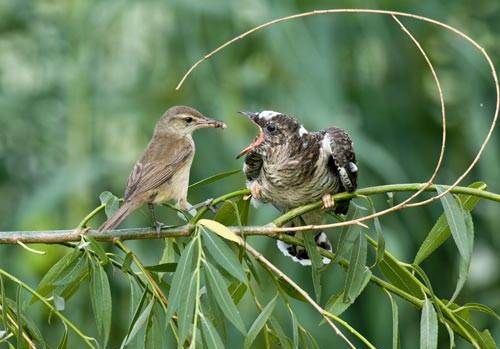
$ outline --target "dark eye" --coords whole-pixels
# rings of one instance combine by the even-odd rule
[[[270,133],[274,133],[276,130],[276,126],[272,124],[270,124],[266,126],[266,130]]]
[[[191,123],[193,120],[193,118],[191,117],[186,117],[185,120],[187,123]]]

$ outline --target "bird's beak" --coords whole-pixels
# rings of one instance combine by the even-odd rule
[[[214,119],[206,117],[198,122],[201,127],[206,127],[221,128],[225,128],[227,127],[225,123],[221,121]]]
[[[264,140],[264,134],[261,127],[260,126],[257,122],[258,117],[259,113],[252,112],[240,111],[239,114],[241,114],[249,118],[254,124],[258,126],[259,130],[259,133],[252,143],[245,148],[237,155],[237,159],[248,153],[261,144]]]

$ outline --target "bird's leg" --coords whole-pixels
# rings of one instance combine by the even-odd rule
[[[154,206],[152,203],[148,203],[148,207],[150,211],[152,219],[153,225],[155,227],[156,233],[159,235],[161,231],[161,229],[166,225],[164,224],[158,220],[157,220],[155,212]]]
[[[261,186],[257,181],[253,181],[249,186],[248,189],[250,190],[251,196],[252,198],[256,200],[260,200],[261,192]],[[248,199],[248,196],[244,198],[245,200]]]
[[[335,204],[334,200],[331,195],[329,193],[322,196],[323,206],[326,209],[333,207]]]

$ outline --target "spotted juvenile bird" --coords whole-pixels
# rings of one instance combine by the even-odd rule
[[[238,157],[246,155],[243,168],[253,200],[270,203],[283,212],[308,203],[322,199],[325,208],[332,210],[338,214],[347,214],[350,201],[333,202],[331,194],[346,191],[351,192],[356,189],[358,169],[351,139],[345,131],[336,127],[316,132],[309,132],[293,117],[275,111],[263,111],[261,112],[240,112],[251,120],[259,129],[259,134],[249,146],[242,150]],[[305,249],[299,246],[290,245],[278,240],[276,245],[285,254],[303,265],[312,264]],[[317,224],[322,222],[321,211],[302,215],[302,220],[309,224]],[[331,245],[323,231],[315,235],[316,245],[331,251]],[[294,220],[291,225],[303,225],[300,220]],[[327,258],[322,258],[325,265],[331,261]]]
[[[190,170],[195,151],[195,146],[192,136],[193,131],[202,128],[225,128],[226,126],[223,122],[208,118],[195,109],[185,106],[173,106],[166,111],[156,124],[153,135],[142,156],[136,164],[128,178],[124,196],[124,203],[116,213],[100,226],[99,231],[112,229],[118,225],[133,211],[144,204],[148,203],[157,231],[161,229],[162,224],[156,220],[153,205],[171,200],[175,201],[179,209],[188,211],[192,207],[187,201],[187,194]]]

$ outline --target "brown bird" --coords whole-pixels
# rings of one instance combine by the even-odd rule
[[[156,124],[153,135],[141,158],[135,165],[128,179],[124,195],[124,203],[117,212],[99,227],[98,232],[112,229],[119,225],[129,214],[145,203],[149,206],[157,231],[161,229],[162,224],[156,220],[153,204],[159,204],[173,199],[180,210],[188,210],[193,207],[187,202],[187,194],[190,170],[195,151],[195,146],[192,136],[193,131],[202,128],[225,128],[226,126],[223,122],[208,118],[195,109],[185,106],[175,106],[168,109]]]

